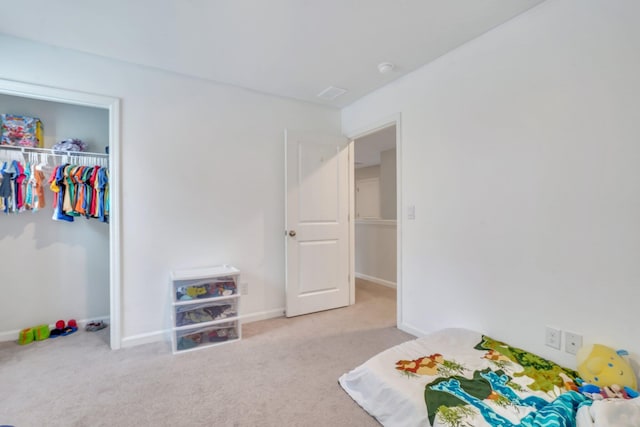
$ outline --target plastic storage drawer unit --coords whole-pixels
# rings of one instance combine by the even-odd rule
[[[175,331],[176,337],[176,351],[190,350],[209,346],[225,342],[234,341],[240,339],[240,334],[238,326],[238,321],[226,322],[204,327],[179,330]]]
[[[171,278],[172,319],[173,323],[172,334],[172,342],[173,352],[177,353],[235,341],[241,339],[241,326],[239,316],[240,295],[238,294],[239,270],[231,266],[223,265],[214,267],[172,271]]]

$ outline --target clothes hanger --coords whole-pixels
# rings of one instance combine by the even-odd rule
[[[49,158],[48,154],[43,153],[39,153],[39,162],[36,166],[36,170],[41,171],[45,170],[43,169],[49,166],[48,163],[48,158]]]
[[[13,160],[9,160],[11,161],[6,161],[3,166],[2,171],[4,173],[10,174],[14,174],[16,172],[11,170],[13,167]]]

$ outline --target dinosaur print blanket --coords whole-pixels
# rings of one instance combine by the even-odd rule
[[[460,329],[446,329],[424,337],[398,345],[374,357],[339,379],[340,385],[356,402],[385,426],[490,427],[580,427],[578,413],[588,409],[592,402],[579,393],[567,389],[578,374],[533,354],[471,331]]]

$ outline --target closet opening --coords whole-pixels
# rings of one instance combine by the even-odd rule
[[[7,164],[15,169],[31,165],[25,176],[39,169],[46,177],[43,207],[36,209],[25,204],[11,206],[6,212],[0,212],[0,250],[3,256],[2,298],[0,302],[0,341],[16,341],[20,330],[42,324],[54,325],[58,320],[76,320],[80,328],[88,321],[104,320],[109,326],[107,343],[113,350],[121,347],[120,284],[119,138],[119,99],[5,80],[0,80],[0,113],[39,118],[42,124],[43,150],[18,149],[0,145],[0,168]],[[74,221],[54,211],[54,193],[51,189],[50,176],[59,164],[74,165],[73,171],[94,170],[97,179],[99,171],[103,180],[108,178],[108,205],[103,204],[105,187],[95,190],[95,205],[81,215],[70,215]],[[85,152],[97,154],[64,155],[52,150],[53,144],[75,137],[87,144]],[[27,185],[18,192],[26,197]],[[14,167],[6,161],[17,161]],[[68,188],[81,188],[79,183]],[[108,162],[108,173],[103,169]],[[17,200],[15,192],[12,201]]]

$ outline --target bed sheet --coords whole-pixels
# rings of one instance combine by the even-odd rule
[[[340,385],[360,406],[385,426],[401,427],[430,426],[441,427],[464,426],[480,427],[489,426],[552,426],[605,427],[606,415],[600,416],[601,424],[596,424],[596,412],[603,414],[604,409],[590,410],[591,401],[579,393],[566,391],[565,380],[575,379],[577,373],[532,354],[491,339],[479,333],[463,329],[445,329],[421,338],[400,344],[381,353],[339,378]],[[640,405],[632,404],[628,407],[632,417],[635,409],[640,410]]]
[[[609,399],[598,401],[594,401],[592,405],[588,407],[584,407],[579,410],[577,418],[577,427],[640,427],[640,398],[628,399],[630,400],[613,399]]]

